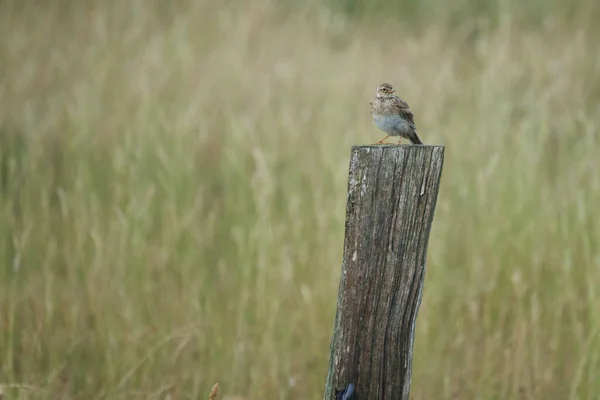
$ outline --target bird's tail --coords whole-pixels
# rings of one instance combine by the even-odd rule
[[[413,144],[422,145],[423,143],[418,135],[416,130],[412,130],[407,136],[407,137]]]

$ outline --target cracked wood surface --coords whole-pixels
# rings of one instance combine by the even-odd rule
[[[405,400],[409,398],[416,317],[422,295],[427,246],[435,208],[443,164],[444,148],[440,146],[422,146],[373,145],[369,146],[354,146],[351,153],[346,218],[344,249],[334,329],[331,342],[329,366],[324,399],[329,400],[335,399],[336,391],[344,389],[350,383],[354,384],[355,394],[352,398],[360,400]]]

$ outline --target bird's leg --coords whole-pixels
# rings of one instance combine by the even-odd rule
[[[389,135],[388,135],[382,139],[375,144],[382,144],[384,140],[385,140],[389,137],[391,136]]]

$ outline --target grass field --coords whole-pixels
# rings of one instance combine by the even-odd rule
[[[0,0],[0,381],[7,399],[205,399],[215,381],[221,385],[220,399],[320,399],[324,388],[342,252],[349,146],[383,138],[370,119],[368,104],[378,83],[390,80],[412,107],[423,141],[446,146],[446,160],[429,249],[425,292],[418,319],[412,399],[597,399],[600,391],[600,217],[595,209],[600,203],[600,44],[599,7],[594,1],[503,2],[478,10],[475,0],[404,2],[407,12],[383,2],[336,1],[331,6],[269,2],[143,1],[45,2]]]

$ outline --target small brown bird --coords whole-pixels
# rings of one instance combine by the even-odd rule
[[[370,108],[373,119],[376,125],[383,131],[389,135],[382,139],[376,144],[380,144],[386,139],[391,136],[399,136],[407,139],[414,144],[423,144],[417,133],[416,127],[414,121],[414,116],[407,103],[399,97],[395,95],[395,90],[391,84],[387,83],[383,83],[378,86],[375,98],[370,103]],[[401,140],[397,143],[401,144]]]

